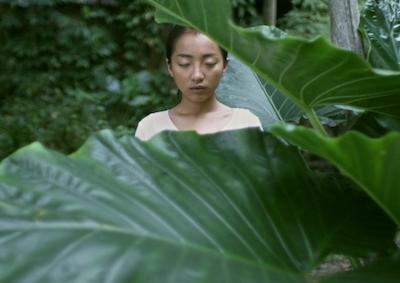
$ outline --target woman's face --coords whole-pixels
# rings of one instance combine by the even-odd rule
[[[201,102],[207,100],[214,95],[214,92],[218,85],[221,77],[226,68],[225,62],[219,46],[203,34],[192,31],[187,31],[176,41],[175,48],[171,56],[171,60],[168,65],[168,70],[170,74],[174,79],[177,86],[182,93],[182,99],[187,99],[193,102]]]

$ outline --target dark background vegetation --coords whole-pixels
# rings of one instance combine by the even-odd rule
[[[105,0],[101,1],[57,0],[0,0],[0,161],[19,148],[34,141],[39,141],[51,148],[70,153],[77,149],[92,132],[105,128],[111,128],[119,135],[133,135],[138,121],[148,113],[170,107],[177,102],[176,91],[165,69],[163,55],[163,44],[168,27],[156,24],[153,19],[153,9],[141,0]],[[328,36],[328,19],[326,2],[319,0],[278,1],[277,26],[291,34],[310,38],[319,35]],[[238,24],[245,26],[263,24],[262,0],[232,0],[234,7],[234,16]]]

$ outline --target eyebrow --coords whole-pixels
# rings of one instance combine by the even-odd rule
[[[193,56],[189,54],[181,53],[176,55],[178,56],[176,57],[185,58],[193,58]],[[218,55],[214,53],[208,53],[203,55],[202,54],[202,58],[216,57]]]

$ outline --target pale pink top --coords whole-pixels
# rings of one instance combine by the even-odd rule
[[[136,131],[135,136],[140,139],[144,141],[148,140],[155,135],[163,131],[167,130],[176,131],[180,131],[175,125],[168,114],[168,110],[164,111],[156,112],[148,115],[141,120],[138,125]],[[253,113],[246,109],[238,108],[233,108],[232,116],[229,122],[221,129],[217,131],[211,132],[207,132],[207,134],[223,131],[239,129],[253,127],[259,127],[262,131],[262,126],[260,120]]]

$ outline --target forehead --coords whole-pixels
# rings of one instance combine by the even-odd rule
[[[176,42],[174,51],[172,55],[186,54],[194,56],[201,56],[205,54],[214,54],[218,56],[222,56],[219,46],[205,35],[200,33],[190,32],[186,32],[181,36],[180,36]]]

